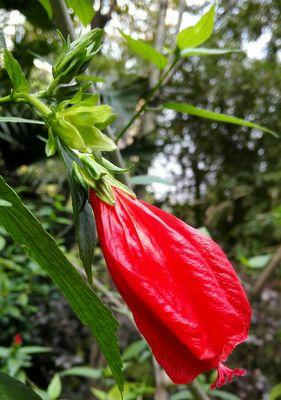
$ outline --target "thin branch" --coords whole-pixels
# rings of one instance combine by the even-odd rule
[[[160,0],[159,3],[157,26],[157,28],[155,38],[155,49],[161,52],[165,42],[166,35],[165,22],[168,4],[168,0]],[[149,81],[150,85],[150,87],[152,87],[156,85],[159,79],[160,75],[160,71],[157,67],[153,65]]]
[[[150,102],[161,87],[167,77],[178,61],[179,60],[176,56],[173,62],[167,70],[162,76],[158,82],[151,90],[148,94],[143,104],[140,108],[132,117],[123,129],[117,134],[116,138],[116,142],[118,142],[132,125],[137,118],[145,111],[148,104]]]
[[[74,27],[71,18],[69,14],[64,0],[50,0],[52,8],[54,15],[54,19],[57,25],[62,33],[65,37],[69,36],[72,41],[76,39],[76,35]]]

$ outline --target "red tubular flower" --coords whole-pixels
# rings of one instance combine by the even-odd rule
[[[13,339],[13,344],[16,346],[21,346],[23,342],[22,337],[20,333],[19,333],[15,334],[15,335]]]
[[[115,204],[111,205],[103,201],[91,190],[90,201],[94,211],[100,243],[105,259],[113,279],[119,291],[132,312],[137,326],[149,344],[158,362],[165,370],[174,383],[181,384],[190,382],[201,373],[216,367],[218,375],[213,387],[219,387],[232,380],[234,375],[243,375],[246,371],[238,369],[232,370],[222,364],[237,345],[247,338],[251,315],[251,309],[244,291],[235,272],[220,247],[209,238],[197,230],[187,225],[175,217],[151,205],[130,196],[119,189],[113,187]]]

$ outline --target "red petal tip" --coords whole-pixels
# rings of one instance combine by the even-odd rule
[[[247,373],[245,369],[240,369],[236,368],[232,370],[226,366],[222,363],[220,363],[217,368],[217,377],[215,381],[210,385],[211,390],[213,390],[216,388],[220,388],[226,384],[232,382],[235,375],[236,376],[243,376]]]

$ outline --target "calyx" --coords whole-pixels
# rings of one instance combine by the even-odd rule
[[[118,167],[101,157],[99,158],[95,157],[91,154],[80,153],[79,158],[81,162],[81,166],[74,162],[73,170],[78,180],[83,187],[87,187],[93,189],[98,197],[105,202],[111,205],[114,205],[115,199],[113,187],[119,188],[120,189],[129,195],[134,198],[136,197],[134,193],[127,186],[123,184],[114,177],[110,172],[117,173],[124,172],[125,170]]]

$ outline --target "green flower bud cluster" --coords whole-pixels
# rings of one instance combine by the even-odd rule
[[[62,53],[53,67],[53,77],[63,83],[67,83],[71,81],[75,76],[80,74],[85,71],[93,57],[100,49],[103,32],[100,28],[96,28],[71,43],[67,43],[65,42],[63,51]]]
[[[105,202],[111,205],[114,205],[115,201],[114,193],[112,187],[116,187],[122,190],[130,195],[130,196],[135,197],[135,194],[125,185],[113,177],[112,173],[118,173],[126,171],[123,170],[111,163],[107,160],[101,157],[99,159],[95,159],[93,155],[87,154],[80,154],[79,156],[82,166],[75,163],[73,170],[76,178],[79,182],[85,189],[89,188],[93,189],[98,197]]]
[[[73,99],[64,101],[59,104],[55,113],[50,117],[49,124],[50,128],[49,133],[50,138],[57,136],[63,141],[66,146],[83,152],[96,151],[112,151],[116,149],[115,143],[107,136],[100,131],[113,121],[115,117],[112,113],[111,107],[107,105],[97,105],[98,96],[94,95],[89,95],[83,100],[81,100],[82,96],[80,91]]]

